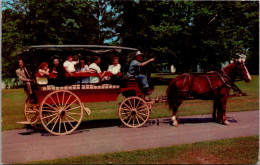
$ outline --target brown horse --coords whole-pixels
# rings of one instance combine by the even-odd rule
[[[172,118],[173,126],[178,126],[178,122],[176,119],[178,108],[182,103],[185,98],[192,96],[196,98],[208,100],[214,100],[213,111],[212,115],[214,120],[226,125],[230,124],[229,123],[226,117],[226,105],[231,86],[233,85],[236,78],[238,76],[247,82],[251,81],[251,77],[247,69],[243,60],[233,60],[234,62],[230,64],[221,70],[198,75],[185,73],[174,78],[170,83],[167,90],[168,102],[170,110],[172,110]],[[217,117],[216,114],[216,110],[218,110]]]

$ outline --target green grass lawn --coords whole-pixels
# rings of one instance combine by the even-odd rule
[[[23,109],[23,105],[26,98],[26,94],[24,93],[23,89],[11,89],[5,90],[5,88],[2,92],[2,130],[14,129],[21,128],[25,127],[16,123],[18,121],[24,121]],[[259,106],[259,76],[252,76],[252,80],[249,84],[241,81],[236,83],[239,88],[244,92],[248,93],[249,96],[237,97],[232,98],[228,99],[227,108],[227,112],[239,111],[258,110]],[[119,103],[125,98],[121,95],[119,95],[118,100],[114,102],[94,103],[86,103],[85,106],[89,107],[92,111],[90,116],[84,115],[83,121],[90,121],[108,119],[119,119],[118,115],[118,111]],[[179,116],[185,115],[207,114],[212,112],[213,105],[213,101],[189,100],[184,102],[179,109]],[[152,110],[152,114],[150,118],[165,117],[170,117],[171,113],[165,103],[159,103],[155,104]],[[167,86],[155,86],[155,90],[151,96],[152,97],[161,96],[165,96]],[[167,75],[167,77],[173,77],[176,75]]]
[[[74,157],[52,160],[39,161],[35,162],[31,162],[30,164],[255,164],[260,161],[258,157],[259,153],[259,136],[250,136],[252,137],[247,137],[228,139],[221,140],[215,141],[208,141],[189,144],[171,146],[158,148],[124,152],[110,153],[95,155]]]

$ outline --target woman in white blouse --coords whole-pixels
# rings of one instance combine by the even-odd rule
[[[108,68],[107,72],[110,72],[113,76],[117,76],[120,71],[121,67],[121,65],[119,63],[119,57],[115,57],[112,59],[112,63],[114,64],[108,66]],[[105,76],[102,80],[102,81],[106,80],[110,80],[112,78],[108,76]]]
[[[119,57],[115,57],[112,59],[112,63],[114,64],[110,65],[109,66],[107,71],[113,74],[114,75],[116,75],[120,72],[121,66],[119,63]]]

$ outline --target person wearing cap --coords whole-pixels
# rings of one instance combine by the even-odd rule
[[[155,58],[152,58],[146,61],[142,62],[143,53],[142,53],[139,51],[137,51],[135,55],[135,59],[130,63],[129,69],[127,73],[128,77],[133,77],[137,79],[140,79],[142,83],[143,90],[144,92],[148,92],[149,90],[149,85],[147,79],[147,77],[146,76],[141,74],[141,67],[146,65],[155,60]]]

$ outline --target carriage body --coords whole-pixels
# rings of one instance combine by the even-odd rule
[[[35,127],[44,129],[55,135],[64,135],[72,133],[79,125],[82,120],[84,111],[89,115],[91,110],[84,106],[84,103],[95,102],[101,102],[116,101],[120,93],[127,98],[121,103],[118,111],[120,120],[128,127],[139,127],[146,123],[149,117],[151,108],[150,104],[143,99],[144,95],[141,90],[136,79],[126,79],[122,80],[120,84],[113,83],[81,83],[82,78],[98,76],[96,73],[74,73],[71,77],[68,73],[64,74],[67,78],[72,77],[77,78],[81,82],[78,84],[61,86],[34,84],[34,92],[37,98],[37,103],[31,104],[28,97],[25,102],[24,111],[26,122],[19,122],[22,124],[30,124]],[[98,55],[107,61],[106,55],[114,56],[115,52],[117,56],[124,51],[130,51],[130,55],[136,52],[138,49],[121,47],[89,45],[53,45],[51,46],[31,46],[24,49],[19,53],[22,56],[27,58],[27,63],[31,64],[31,68],[35,71],[40,62],[47,61],[48,57],[52,61],[52,55],[55,54],[61,59],[70,53],[80,52],[81,54],[87,53],[91,56]],[[39,73],[33,73],[35,79],[40,76]],[[126,56],[119,56],[125,60],[127,59]],[[49,77],[56,77],[51,72]],[[112,76],[110,72],[104,76]],[[139,109],[141,109],[143,113],[138,114]],[[121,67],[126,67],[127,65],[123,66]]]

